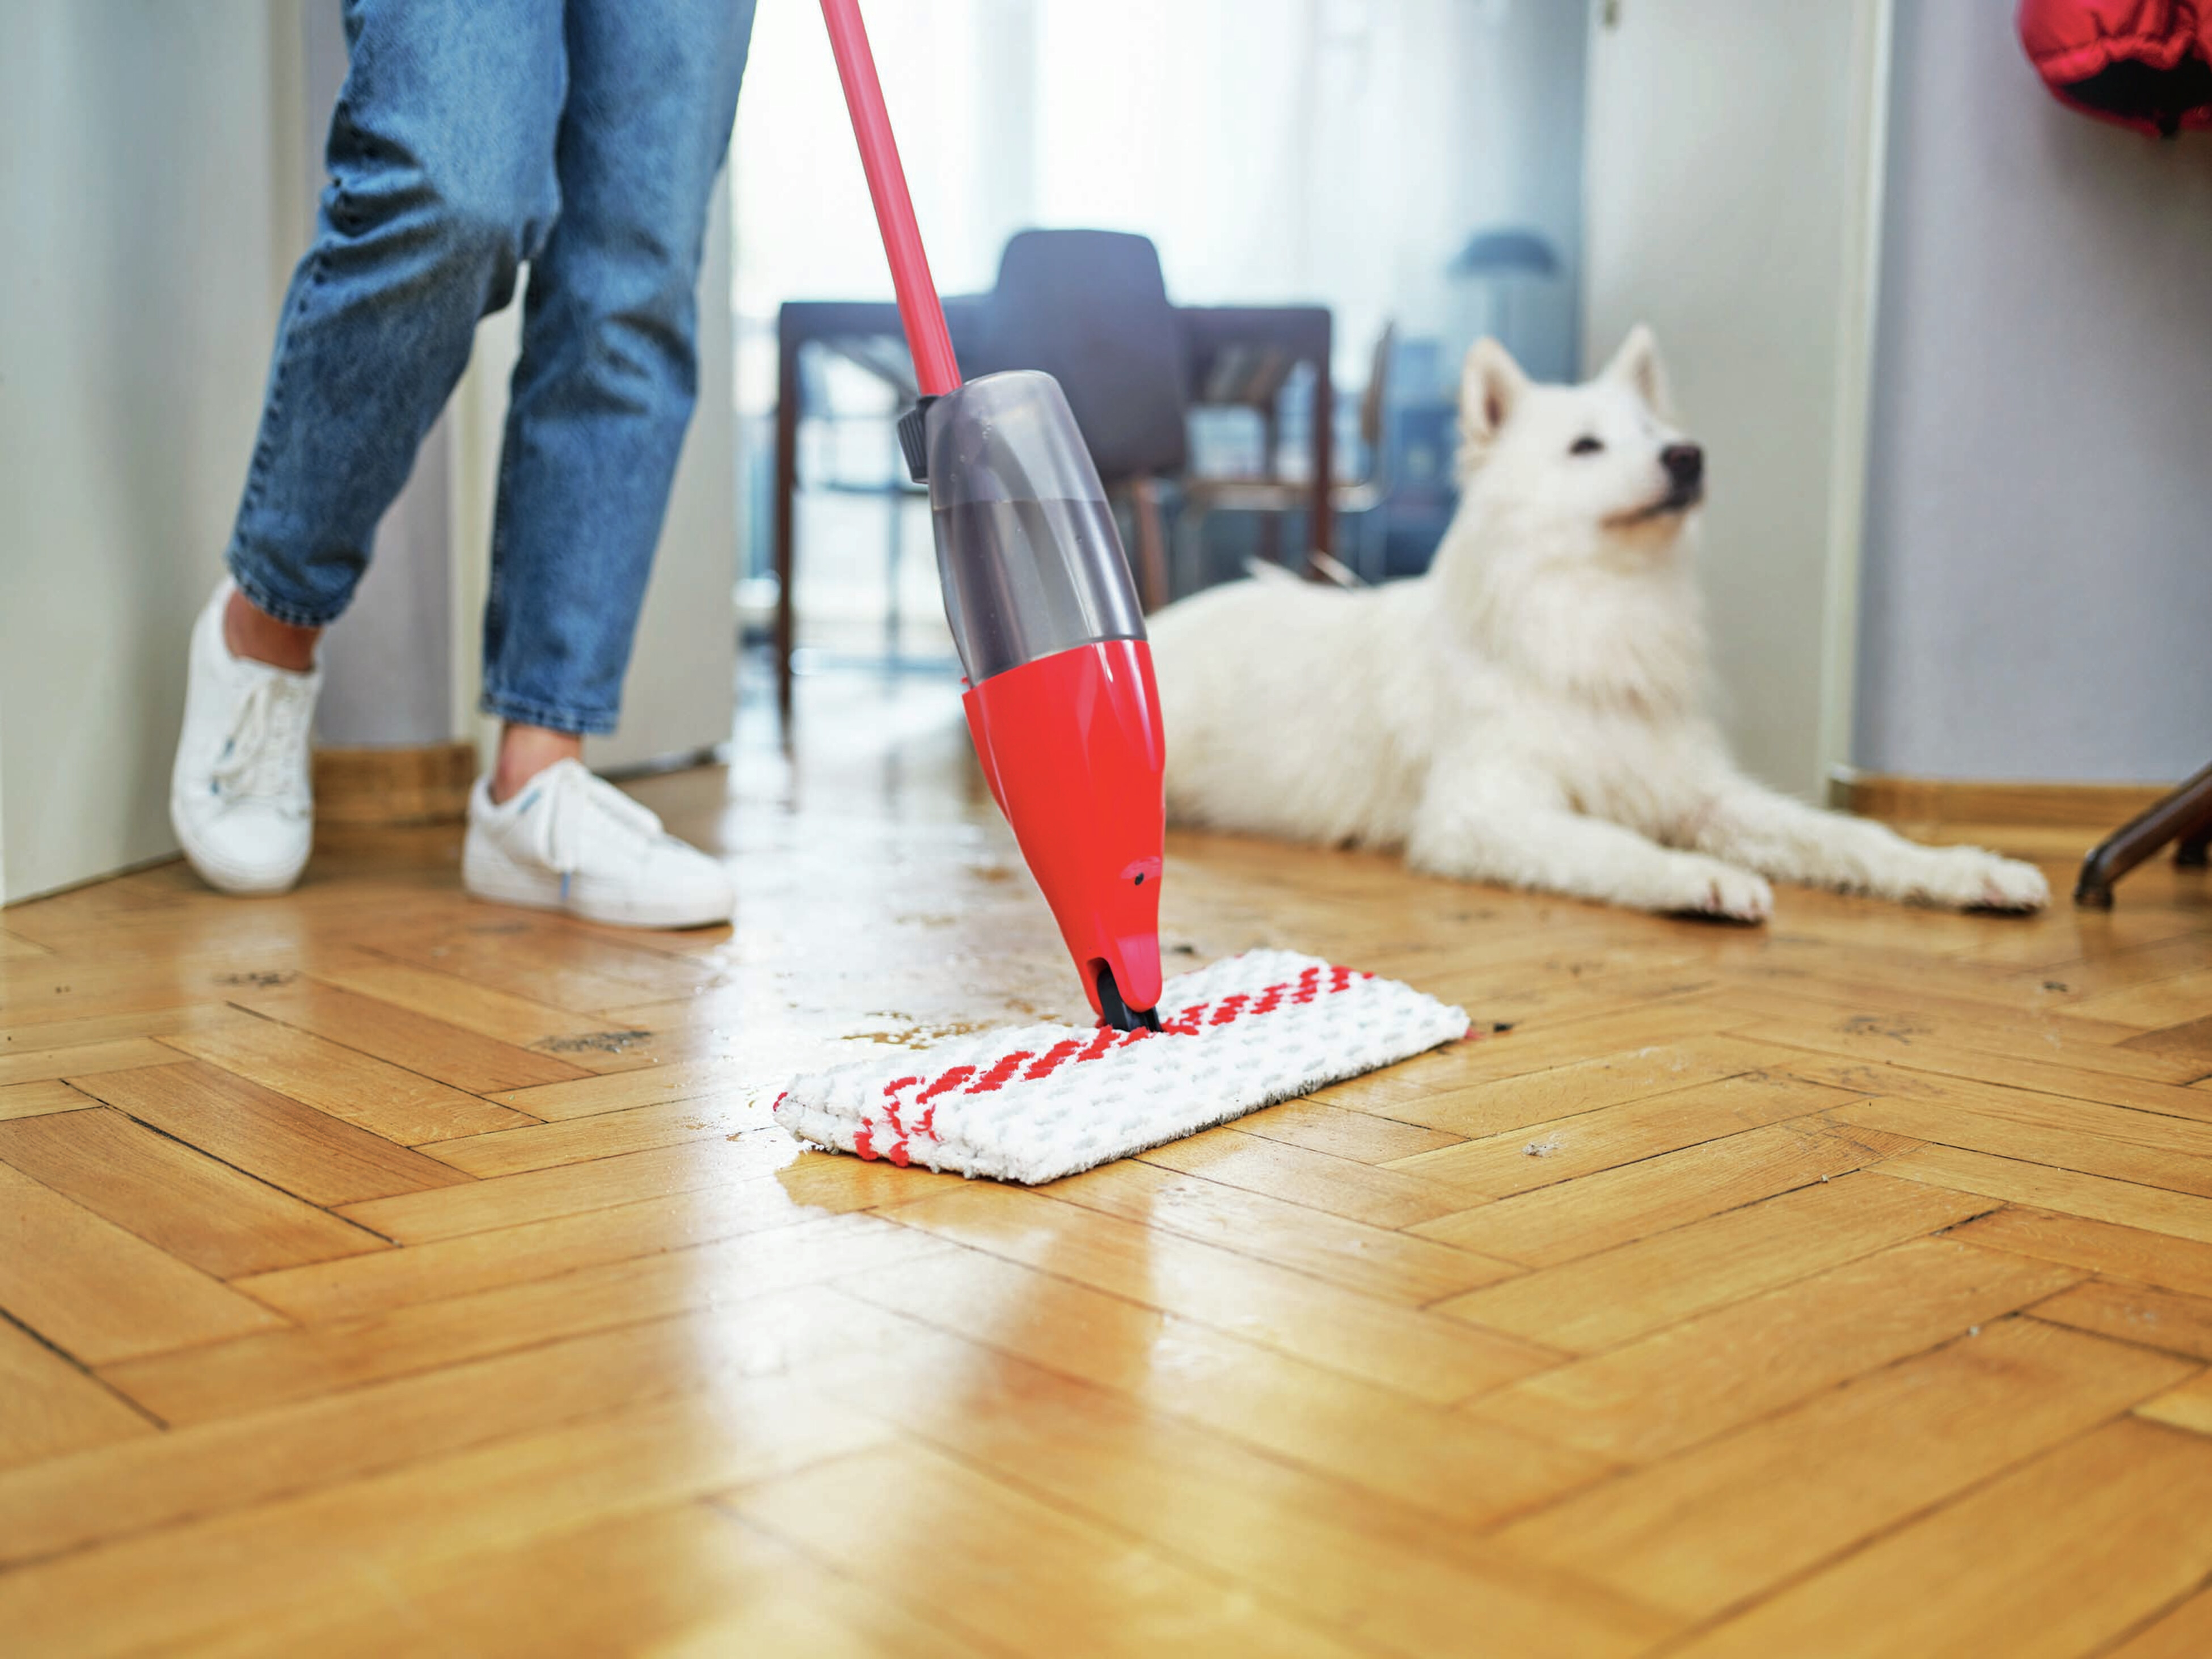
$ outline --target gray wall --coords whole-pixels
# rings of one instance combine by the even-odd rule
[[[2013,0],[1896,0],[1894,70],[1861,624],[1855,759],[1862,769],[1945,778],[2142,781],[2173,781],[2212,757],[2212,135],[2160,143],[2063,108],[2037,82],[2012,33]]]

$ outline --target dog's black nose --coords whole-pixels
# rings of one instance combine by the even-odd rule
[[[1701,446],[1685,442],[1668,445],[1662,452],[1660,459],[1674,485],[1681,489],[1695,487],[1702,482],[1704,456]]]

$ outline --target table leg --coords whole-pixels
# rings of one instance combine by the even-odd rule
[[[1304,574],[1311,580],[1322,580],[1323,574],[1315,554],[1333,553],[1334,391],[1330,353],[1333,342],[1324,345],[1316,363],[1312,424],[1312,495]]]
[[[1279,393],[1267,402],[1262,410],[1262,456],[1258,475],[1269,481],[1277,478],[1280,438]],[[1281,564],[1282,515],[1273,512],[1261,514],[1256,531],[1255,553],[1263,562],[1272,565]]]
[[[1164,526],[1158,479],[1140,476],[1131,481],[1130,488],[1138,553],[1135,569],[1142,611],[1148,614],[1163,607],[1170,599]]]
[[[774,494],[774,558],[777,590],[772,647],[775,659],[777,704],[781,729],[787,742],[791,735],[793,686],[792,664],[794,642],[795,506],[799,395],[799,356],[802,344],[787,317],[779,315],[778,359]]]

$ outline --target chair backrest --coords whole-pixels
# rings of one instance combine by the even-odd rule
[[[1059,380],[1103,478],[1110,484],[1139,477],[1178,473],[1186,467],[1188,370],[1182,332],[1152,243],[1143,236],[1093,230],[1030,230],[1007,241],[991,301],[986,361],[990,368],[1043,369]]]

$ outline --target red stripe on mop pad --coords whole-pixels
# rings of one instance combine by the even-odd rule
[[[858,1062],[795,1079],[773,1105],[775,1119],[801,1141],[867,1158],[1035,1185],[1125,1157],[1467,1036],[1468,1015],[1407,986],[1292,952],[1250,951],[1168,981],[1159,1007],[1163,1031],[1121,1032],[1044,1024],[962,1037],[921,1055]]]

